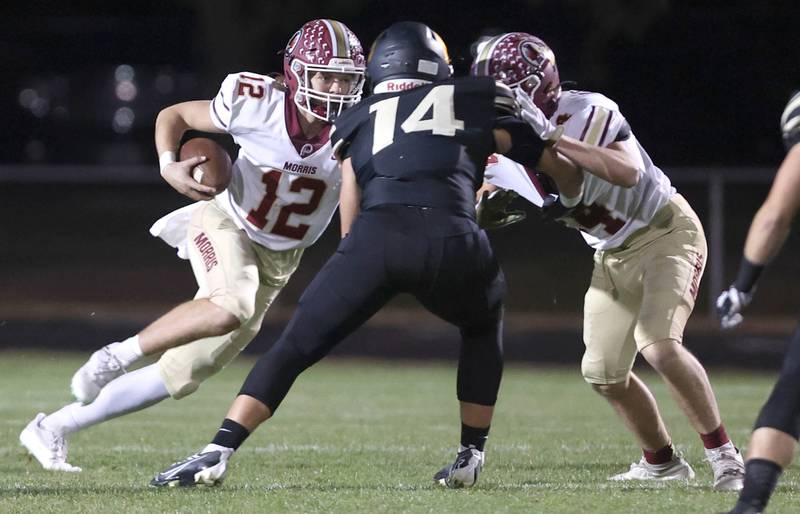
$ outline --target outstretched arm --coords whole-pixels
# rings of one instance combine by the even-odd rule
[[[547,146],[532,129],[522,122],[508,119],[506,123],[500,123],[494,131],[495,142],[497,151],[507,155],[514,160],[537,170],[550,176],[555,182],[560,195],[565,198],[575,198],[579,201],[582,190],[583,178],[582,171],[569,159],[556,149]]]
[[[722,328],[733,328],[742,321],[741,311],[748,305],[752,298],[756,284],[766,264],[778,254],[790,232],[791,224],[800,209],[800,93],[796,93],[790,100],[785,109],[781,121],[783,138],[788,150],[787,155],[779,168],[767,198],[756,214],[749,230],[739,270],[735,282],[718,297],[716,305]]]
[[[527,122],[539,136],[550,142],[552,148],[571,161],[578,167],[612,184],[626,188],[635,186],[638,182],[643,165],[637,149],[631,140],[613,142],[605,147],[592,145],[573,138],[562,135],[563,128],[553,126],[542,111],[535,105],[528,94],[519,88],[516,92],[516,98],[521,108],[520,116]]]
[[[641,169],[637,164],[625,142],[614,142],[605,147],[594,146],[567,136],[561,136],[555,143],[553,147],[558,153],[572,161],[575,165],[600,178],[612,184],[626,188],[635,186],[638,182]]]

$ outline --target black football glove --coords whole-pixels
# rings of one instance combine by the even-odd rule
[[[717,315],[719,316],[721,328],[726,329],[732,329],[741,323],[743,319],[741,312],[752,300],[754,291],[747,292],[739,291],[735,284],[731,284],[728,289],[722,292],[717,299],[716,304]]]
[[[787,151],[794,145],[800,142],[800,91],[796,91],[789,100],[781,116],[781,128],[783,140]]]
[[[491,192],[485,191],[482,195],[476,206],[477,221],[480,227],[486,230],[490,230],[497,229],[522,221],[526,218],[526,212],[518,210],[508,210],[509,206],[519,195],[513,191],[498,189]]]

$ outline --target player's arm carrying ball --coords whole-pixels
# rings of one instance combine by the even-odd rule
[[[217,191],[212,187],[201,184],[193,178],[192,172],[195,167],[207,160],[207,156],[197,156],[181,161],[176,161],[177,150],[181,138],[185,131],[191,129],[212,133],[222,133],[213,123],[209,113],[209,101],[191,101],[173,105],[162,110],[157,117],[155,129],[155,137],[156,149],[159,156],[159,164],[162,177],[178,192],[194,200],[209,200],[213,198]]]
[[[781,127],[783,140],[788,152],[778,171],[766,200],[755,216],[749,230],[740,267],[735,282],[719,295],[716,306],[722,328],[729,329],[738,325],[743,319],[741,312],[750,302],[755,291],[757,282],[766,264],[777,255],[789,234],[792,222],[800,207],[800,143],[800,90],[790,98],[781,118]]]

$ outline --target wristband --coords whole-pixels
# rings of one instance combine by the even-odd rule
[[[575,196],[571,197],[567,197],[563,195],[559,195],[559,200],[562,205],[567,208],[572,208],[578,205],[582,199],[583,193],[583,183],[582,181],[579,187],[579,192]]]
[[[546,145],[550,148],[556,149],[557,145],[565,130],[563,125],[558,125],[547,137],[546,141]]]
[[[737,290],[744,293],[750,293],[754,287],[765,267],[764,265],[757,264],[750,262],[747,258],[743,256],[737,276],[734,284]]]
[[[165,168],[170,164],[176,162],[176,157],[175,152],[171,151],[163,151],[159,156],[159,166],[161,175],[163,176]]]

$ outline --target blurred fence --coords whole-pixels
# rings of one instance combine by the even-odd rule
[[[0,308],[0,347],[39,346],[85,348],[127,335],[176,303],[191,298],[196,287],[188,265],[176,258],[172,249],[147,234],[150,224],[160,216],[188,202],[162,182],[155,167],[123,166],[0,166]],[[719,333],[713,318],[713,300],[734,274],[751,218],[767,194],[775,170],[744,168],[681,168],[666,170],[678,190],[689,200],[703,221],[709,242],[709,262],[687,338],[696,352],[710,361],[726,364],[778,363],[787,333],[793,328],[800,290],[797,238],[791,237],[782,255],[769,267],[742,332]],[[580,312],[591,269],[591,251],[576,232],[539,220],[535,211],[520,203],[529,215],[528,221],[490,234],[509,283],[506,331],[507,354],[511,357],[573,362],[581,356]],[[413,300],[400,297],[345,346],[358,355],[437,355],[435,340],[456,335],[418,308]],[[301,292],[337,245],[337,230],[330,230],[305,254],[302,264],[267,317],[265,331],[255,349],[270,343],[289,317]],[[396,348],[383,343],[395,339]]]

